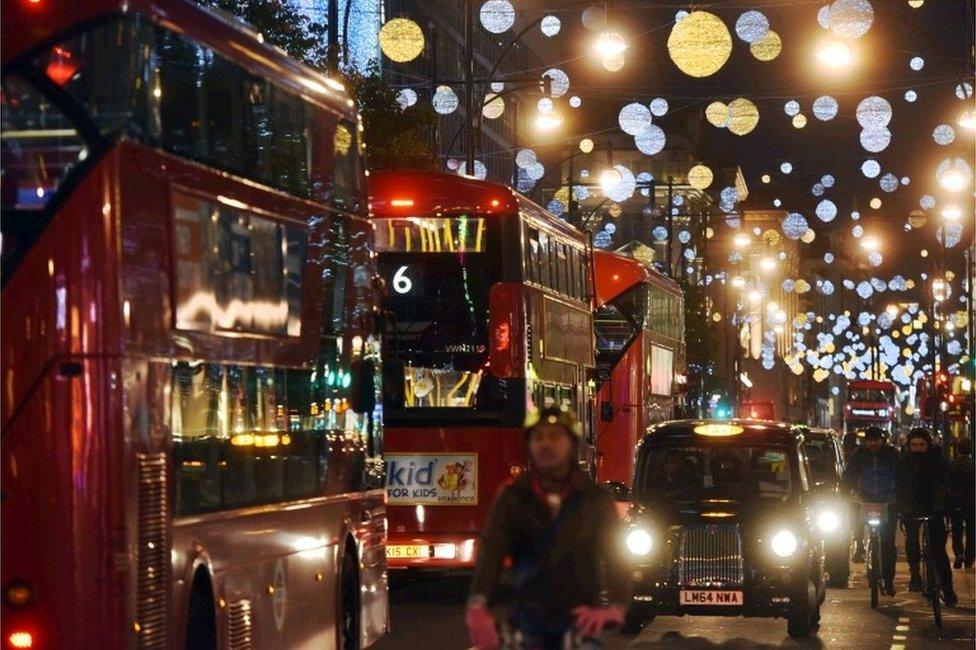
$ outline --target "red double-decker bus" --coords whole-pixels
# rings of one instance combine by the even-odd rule
[[[594,360],[592,328],[590,254],[584,235],[505,186],[453,175],[407,171],[372,172],[369,193],[381,276],[386,280],[386,335],[383,352],[385,441],[389,527],[387,558],[391,568],[462,568],[474,564],[477,539],[493,499],[503,482],[521,473],[525,465],[522,428],[527,408],[565,404],[583,415],[589,437],[589,379]],[[592,464],[592,448],[582,444],[580,463]]]
[[[621,254],[598,250],[593,252],[596,286],[594,325],[596,334],[598,419],[596,425],[597,459],[597,476],[600,481],[613,481],[629,485],[632,479],[634,449],[649,425],[673,418],[685,369],[683,292],[674,281],[637,260]]]
[[[845,433],[862,432],[871,426],[878,426],[885,430],[889,435],[894,432],[896,387],[894,383],[888,381],[872,380],[852,380],[847,382],[845,406],[843,416]]]
[[[178,0],[12,0],[3,4],[2,137],[2,506],[2,626],[5,648],[359,647],[375,640],[388,627],[377,374],[379,353],[371,253],[356,108],[340,84],[304,68],[232,20]]]

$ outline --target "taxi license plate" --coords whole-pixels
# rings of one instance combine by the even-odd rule
[[[681,590],[679,603],[683,606],[743,606],[743,591],[737,591],[688,590]]]
[[[389,559],[393,558],[400,559],[418,559],[422,558],[426,559],[430,557],[430,549],[429,545],[388,545],[386,548],[386,557]]]

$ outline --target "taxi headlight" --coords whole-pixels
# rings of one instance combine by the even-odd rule
[[[798,544],[797,539],[793,533],[787,530],[781,530],[774,535],[771,540],[771,547],[775,554],[781,557],[790,557],[795,551]]]
[[[816,521],[818,528],[825,533],[832,533],[841,527],[841,518],[836,511],[829,509],[825,509],[818,514]]]
[[[649,554],[652,548],[652,537],[646,530],[639,528],[634,528],[626,535],[626,545],[631,554],[638,556],[645,556]]]

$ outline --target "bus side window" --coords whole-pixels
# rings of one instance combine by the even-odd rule
[[[550,240],[548,236],[545,232],[539,231],[539,257],[541,263],[539,267],[540,273],[540,284],[545,287],[552,288],[550,256]]]
[[[581,299],[578,290],[578,260],[577,249],[571,245],[566,245],[567,255],[568,279],[568,294],[573,298],[577,300]]]
[[[526,278],[530,281],[540,283],[540,251],[539,234],[538,230],[526,225],[526,240],[527,246],[525,252],[525,268]]]
[[[569,295],[568,272],[568,267],[567,248],[566,244],[560,241],[556,241],[556,252],[557,282],[557,290],[564,295]]]
[[[337,206],[353,210],[358,209],[359,199],[363,192],[363,177],[361,165],[360,139],[357,125],[346,122],[340,122],[336,127],[332,145],[335,162],[334,171],[335,183],[331,199]]]

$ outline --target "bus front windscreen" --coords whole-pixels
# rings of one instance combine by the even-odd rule
[[[387,410],[418,413],[430,409],[461,409],[485,412],[497,410],[502,404],[498,380],[488,373],[489,300],[490,287],[500,279],[501,272],[496,248],[492,245],[494,236],[487,217],[462,215],[449,217],[377,220],[375,230],[380,272],[387,285],[386,312],[387,342],[384,346],[384,387]]]

